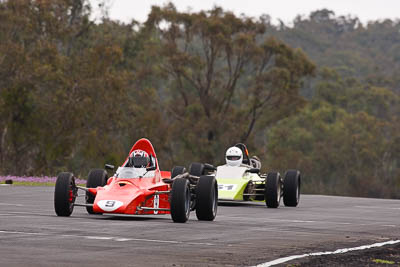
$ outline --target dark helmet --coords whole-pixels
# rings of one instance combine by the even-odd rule
[[[132,152],[129,159],[130,163],[130,165],[136,168],[145,168],[150,166],[151,162],[150,158],[148,153],[142,150],[138,149]]]

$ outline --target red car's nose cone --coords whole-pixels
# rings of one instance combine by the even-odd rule
[[[114,213],[131,214],[135,214],[137,206],[141,203],[145,201],[147,197],[154,194],[154,192],[149,190],[146,188],[142,188],[135,183],[139,183],[139,179],[114,179],[110,184],[102,188],[98,188],[95,202],[93,208],[94,212],[101,213]]]

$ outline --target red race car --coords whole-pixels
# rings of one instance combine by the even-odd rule
[[[218,196],[217,183],[215,177],[206,174],[214,169],[213,165],[195,163],[191,164],[188,173],[184,167],[178,166],[173,168],[172,173],[168,171],[160,171],[156,154],[150,141],[143,137],[133,145],[126,160],[113,176],[109,178],[105,169],[94,169],[89,172],[86,187],[76,186],[74,174],[67,172],[63,172],[58,175],[55,187],[54,200],[55,211],[58,216],[71,216],[74,206],[84,206],[89,214],[122,214],[137,215],[170,214],[174,222],[187,222],[191,210],[196,210],[197,219],[212,221],[216,217]],[[86,192],[86,203],[75,203],[80,189]],[[106,169],[114,169],[113,165],[106,165]]]

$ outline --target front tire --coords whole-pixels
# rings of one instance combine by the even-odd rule
[[[281,190],[282,186],[280,174],[277,172],[273,172],[275,173],[268,173],[265,183],[265,198],[266,204],[268,208],[278,208],[280,204],[281,196]]]
[[[190,211],[190,205],[191,197],[189,185],[189,181],[184,178],[176,178],[172,184],[170,204],[171,215],[173,222],[185,223],[189,219]]]
[[[72,214],[76,197],[77,189],[75,184],[75,180],[72,173],[64,172],[59,174],[56,181],[54,197],[54,205],[57,216],[69,216]]]
[[[288,170],[285,175],[284,181],[283,194],[283,198],[285,206],[294,207],[298,205],[300,198],[300,194],[301,176],[299,171],[297,170]]]
[[[196,215],[199,221],[200,220],[213,221],[215,218],[217,213],[218,199],[218,189],[217,182],[214,176],[201,176],[196,187]]]
[[[86,186],[88,188],[95,188],[99,186],[105,186],[107,182],[107,174],[106,170],[102,169],[94,169],[89,172],[87,183]],[[95,196],[88,192],[86,192],[86,204],[93,204],[95,199]],[[97,214],[93,211],[93,207],[86,207],[87,212],[90,214]]]

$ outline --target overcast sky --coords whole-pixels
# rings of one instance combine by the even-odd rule
[[[247,16],[258,18],[261,14],[269,14],[275,23],[280,19],[286,23],[290,22],[298,15],[304,15],[308,16],[310,12],[319,9],[326,8],[334,11],[336,15],[349,15],[356,16],[364,23],[373,20],[378,20],[386,18],[395,19],[400,17],[400,0],[273,0],[199,0],[195,1],[183,0],[175,0],[171,1],[159,0],[106,0],[110,9],[110,18],[119,20],[124,22],[128,22],[133,19],[143,22],[146,20],[152,5],[162,6],[166,3],[171,2],[176,6],[179,11],[186,11],[190,10],[195,11],[212,9],[214,5],[220,6],[225,10],[233,11],[237,15],[244,14]],[[105,0],[90,0],[93,6],[97,6],[99,2],[103,2]]]

